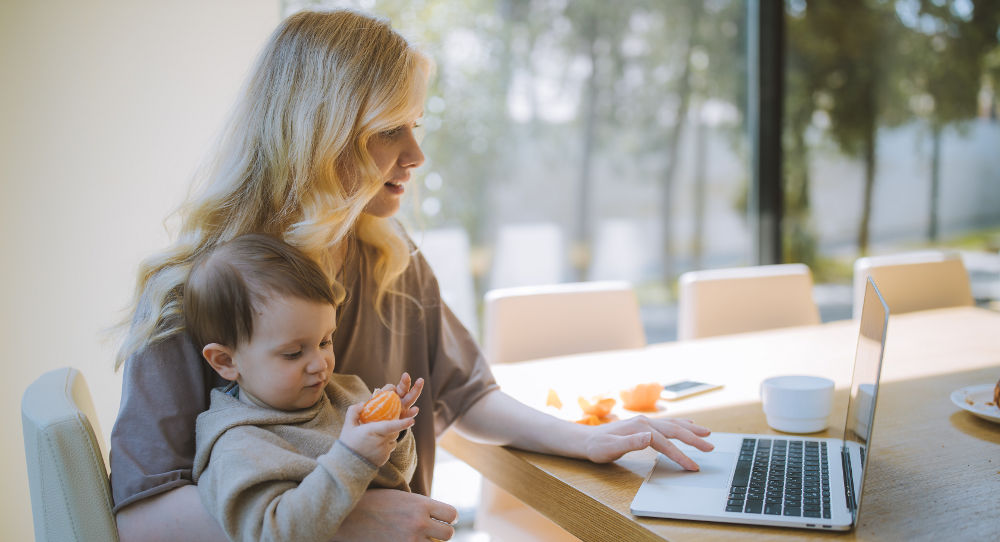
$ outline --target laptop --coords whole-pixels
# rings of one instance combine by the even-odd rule
[[[869,277],[866,286],[843,439],[788,435],[714,433],[706,439],[715,445],[715,450],[706,453],[679,442],[674,443],[701,467],[699,472],[687,472],[661,453],[631,504],[631,513],[637,516],[828,530],[850,530],[857,524],[868,449],[870,444],[889,314],[889,309],[873,280]]]

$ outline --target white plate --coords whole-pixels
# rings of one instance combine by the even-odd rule
[[[997,405],[993,403],[993,395],[995,384],[983,384],[979,385],[968,386],[954,391],[950,397],[953,403],[963,409],[981,418],[998,423],[1000,423],[1000,409]]]

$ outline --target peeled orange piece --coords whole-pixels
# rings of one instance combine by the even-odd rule
[[[609,414],[616,403],[616,400],[612,398],[601,398],[597,397],[593,398],[593,402],[589,401],[582,397],[578,397],[578,402],[583,412],[586,414],[595,416],[599,418],[605,417]]]
[[[393,420],[398,418],[402,409],[401,399],[394,389],[387,389],[376,393],[372,398],[365,403],[360,414],[360,419],[362,423],[367,423],[376,421]]]
[[[589,425],[599,425],[612,422],[618,419],[616,415],[610,415],[603,417],[599,417],[591,414],[587,414],[581,419],[574,422],[578,424]]]
[[[553,389],[549,389],[548,392],[546,402],[546,406],[552,406],[558,409],[562,408],[563,404],[557,394]]]
[[[624,408],[633,411],[655,411],[660,394],[663,388],[661,384],[654,382],[637,385],[629,389],[620,392]]]

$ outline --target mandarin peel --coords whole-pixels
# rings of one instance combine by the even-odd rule
[[[615,405],[617,401],[612,398],[607,398],[595,397],[591,402],[582,397],[578,397],[578,403],[584,414],[591,415],[601,418],[608,416]]]
[[[562,409],[563,404],[558,395],[553,389],[549,389],[547,395],[546,402],[546,406],[551,406],[557,409]]]
[[[648,383],[639,384],[629,389],[620,392],[624,408],[631,411],[648,412],[657,411],[657,402],[660,398],[660,394],[663,388],[659,383],[652,382]]]

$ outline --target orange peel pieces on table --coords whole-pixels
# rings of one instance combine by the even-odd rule
[[[663,389],[662,385],[656,382],[651,382],[637,385],[629,389],[620,392],[624,408],[631,411],[648,412],[657,410],[657,402]]]
[[[582,397],[578,397],[578,403],[585,415],[592,415],[601,418],[607,417],[616,403],[616,400],[612,398],[606,398],[596,397],[589,401]]]
[[[590,414],[585,416],[585,417],[581,419],[574,422],[578,424],[589,425],[600,425],[603,423],[602,419],[594,415]]]
[[[575,423],[585,425],[594,425],[594,426],[612,422],[617,420],[619,418],[615,415],[613,413],[603,417],[599,417],[592,414],[586,414],[582,419],[575,421]]]
[[[551,387],[548,391],[546,402],[546,406],[552,406],[557,409],[562,409],[563,404],[558,395]]]

